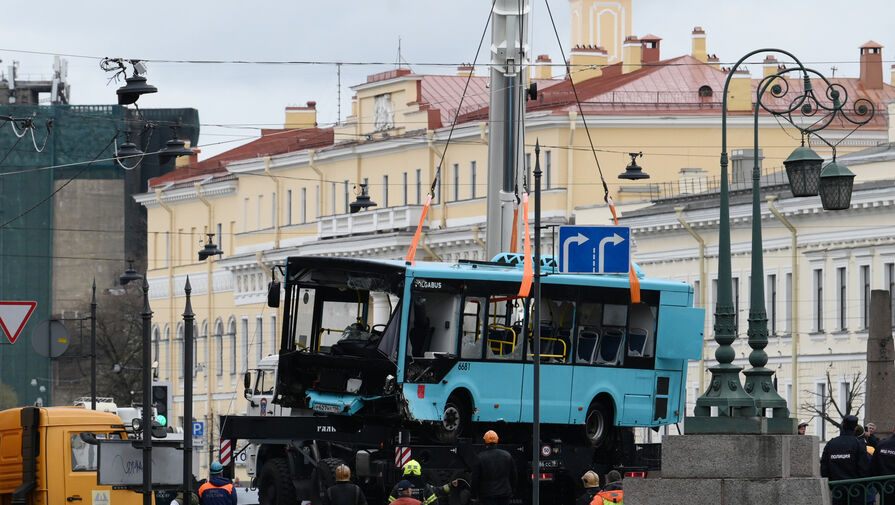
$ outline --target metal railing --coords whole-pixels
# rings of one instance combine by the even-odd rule
[[[895,505],[895,475],[880,476],[852,479],[829,481],[830,495],[833,504],[852,505],[866,505],[870,504],[881,505]]]
[[[635,193],[645,199],[647,198],[652,201],[714,192],[718,192],[720,187],[720,176],[693,176],[681,180],[646,184],[627,187],[623,185],[620,189],[621,193]],[[785,170],[780,167],[771,167],[761,169],[761,186],[763,187],[789,184]],[[729,181],[730,191],[751,189],[751,168],[747,178],[741,174],[731,173]]]

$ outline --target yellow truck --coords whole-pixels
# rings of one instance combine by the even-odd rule
[[[115,489],[97,484],[98,446],[88,437],[82,437],[81,433],[93,433],[97,439],[120,439],[127,438],[121,419],[115,414],[95,411],[77,407],[19,407],[0,411],[0,505],[54,505],[70,503],[77,505],[138,505],[142,503],[142,495],[126,489]]]

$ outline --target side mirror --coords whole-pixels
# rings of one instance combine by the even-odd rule
[[[94,433],[90,432],[81,432],[78,437],[84,442],[89,445],[98,445],[98,441]]]
[[[280,282],[276,281],[272,281],[268,283],[268,288],[267,301],[268,307],[274,308],[278,308],[280,305],[280,292],[281,286]]]
[[[244,397],[249,400],[252,395],[251,380],[251,373],[247,371],[244,375]]]

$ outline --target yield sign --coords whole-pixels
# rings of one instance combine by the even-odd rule
[[[0,301],[0,326],[5,333],[10,343],[14,344],[35,308],[37,303],[33,301]]]

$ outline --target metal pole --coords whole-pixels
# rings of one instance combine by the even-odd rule
[[[533,456],[532,460],[533,472],[533,492],[532,501],[533,505],[539,505],[540,457],[540,347],[541,341],[540,336],[540,303],[541,299],[540,264],[540,200],[541,171],[539,164],[539,155],[540,151],[539,142],[536,141],[535,152],[535,168],[534,173],[535,194],[534,203],[535,207],[534,238],[534,304],[533,319],[534,335],[533,390]]]
[[[96,410],[96,381],[97,377],[96,368],[96,312],[97,308],[96,293],[96,287],[95,278],[94,276],[92,288],[92,298],[90,306],[91,314],[91,370],[91,410]]]
[[[150,329],[152,313],[149,303],[148,292],[150,287],[144,271],[142,290],[143,288],[142,333],[143,371],[142,369],[143,391],[142,407],[143,437],[143,505],[152,505],[152,479],[151,474],[152,424],[151,379],[150,375],[151,365]]]
[[[193,332],[195,315],[191,305],[191,287],[188,275],[187,277],[184,290],[186,298],[185,310],[183,314],[184,328],[184,361],[183,365],[184,381],[184,400],[183,419],[184,441],[183,474],[184,503],[191,504],[190,497],[192,481],[192,454],[193,450],[192,427],[193,408],[192,401],[192,392],[193,386],[192,373],[193,351]]]

